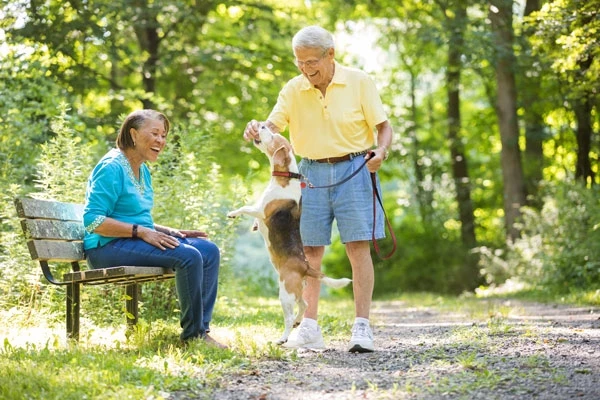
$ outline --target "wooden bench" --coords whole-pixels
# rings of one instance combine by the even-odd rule
[[[119,266],[103,269],[84,270],[81,265],[85,258],[83,247],[84,228],[82,221],[84,205],[28,198],[16,198],[15,204],[32,259],[38,261],[44,276],[52,284],[66,287],[66,327],[67,337],[78,340],[79,336],[80,295],[81,285],[97,285],[112,284],[126,286],[126,299],[127,321],[130,327],[138,322],[138,312],[139,284],[143,282],[165,280],[174,278],[174,271],[167,268],[157,267]],[[70,263],[71,271],[63,275],[62,280],[55,279],[50,268],[50,263]]]

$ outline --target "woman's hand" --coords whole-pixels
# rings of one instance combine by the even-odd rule
[[[168,248],[173,249],[179,246],[179,240],[173,235],[169,233],[161,231],[144,228],[140,227],[138,231],[138,237],[148,243],[162,250],[166,250]],[[180,232],[175,230],[170,230],[173,232]],[[181,235],[178,237],[186,237]]]

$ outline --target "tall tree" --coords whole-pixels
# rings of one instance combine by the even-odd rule
[[[460,95],[462,64],[461,58],[464,51],[464,30],[468,24],[467,11],[467,1],[459,0],[446,3],[438,0],[438,4],[443,8],[446,29],[449,33],[447,51],[446,86],[447,100],[447,132],[449,144],[452,169],[456,191],[456,196],[461,224],[461,237],[466,256],[463,271],[463,278],[468,289],[473,289],[479,285],[479,275],[477,261],[469,250],[473,249],[477,244],[475,233],[475,221],[471,196],[471,182],[468,169],[467,158],[463,141],[460,105],[461,107]]]
[[[597,35],[600,30],[600,0],[581,1],[577,0],[554,0],[543,5],[540,11],[532,14],[530,20],[536,29],[536,36],[531,38],[534,50],[544,58],[554,72],[545,79],[558,81],[565,98],[564,104],[572,111],[577,127],[575,133],[577,148],[576,162],[573,167],[575,177],[588,185],[598,183],[597,169],[598,165],[593,166],[590,155],[593,150],[594,125],[599,123],[598,110],[600,79],[600,42]],[[599,150],[596,146],[595,151],[597,155]]]
[[[491,21],[496,49],[495,61],[497,93],[496,109],[502,145],[501,154],[501,160],[503,179],[505,225],[508,239],[513,240],[520,236],[520,230],[516,224],[521,214],[521,207],[526,204],[526,189],[521,160],[521,153],[519,145],[519,130],[517,114],[517,93],[515,76],[516,64],[513,47],[514,39],[513,27],[512,0],[492,0],[490,4],[489,16]]]
[[[519,58],[520,66],[518,79],[523,82],[520,92],[525,129],[524,171],[526,182],[526,189],[532,200],[531,205],[540,205],[542,200],[537,197],[538,186],[543,177],[543,168],[544,164],[543,145],[546,128],[543,115],[545,98],[539,95],[541,91],[543,68],[541,59],[533,54],[528,40],[535,32],[535,26],[524,24],[521,38],[522,52]],[[526,19],[532,14],[540,9],[542,0],[526,0],[524,15]]]

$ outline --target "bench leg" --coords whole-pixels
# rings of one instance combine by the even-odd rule
[[[127,298],[126,303],[126,308],[128,315],[127,322],[130,328],[136,325],[138,321],[138,312],[139,286],[137,283],[127,284],[126,289]],[[130,318],[131,315],[134,318]]]
[[[66,322],[67,338],[79,341],[80,311],[80,283],[72,283],[67,285],[66,306]]]

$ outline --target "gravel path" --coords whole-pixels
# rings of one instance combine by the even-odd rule
[[[299,352],[288,361],[262,359],[240,374],[226,377],[220,386],[210,395],[210,399],[225,400],[256,399],[260,400],[343,399],[574,399],[600,400],[600,309],[591,307],[578,308],[530,303],[489,301],[486,315],[470,315],[469,311],[449,312],[433,308],[409,308],[399,302],[374,302],[372,317],[377,352],[367,354],[349,354],[345,342],[332,342],[324,352]]]

